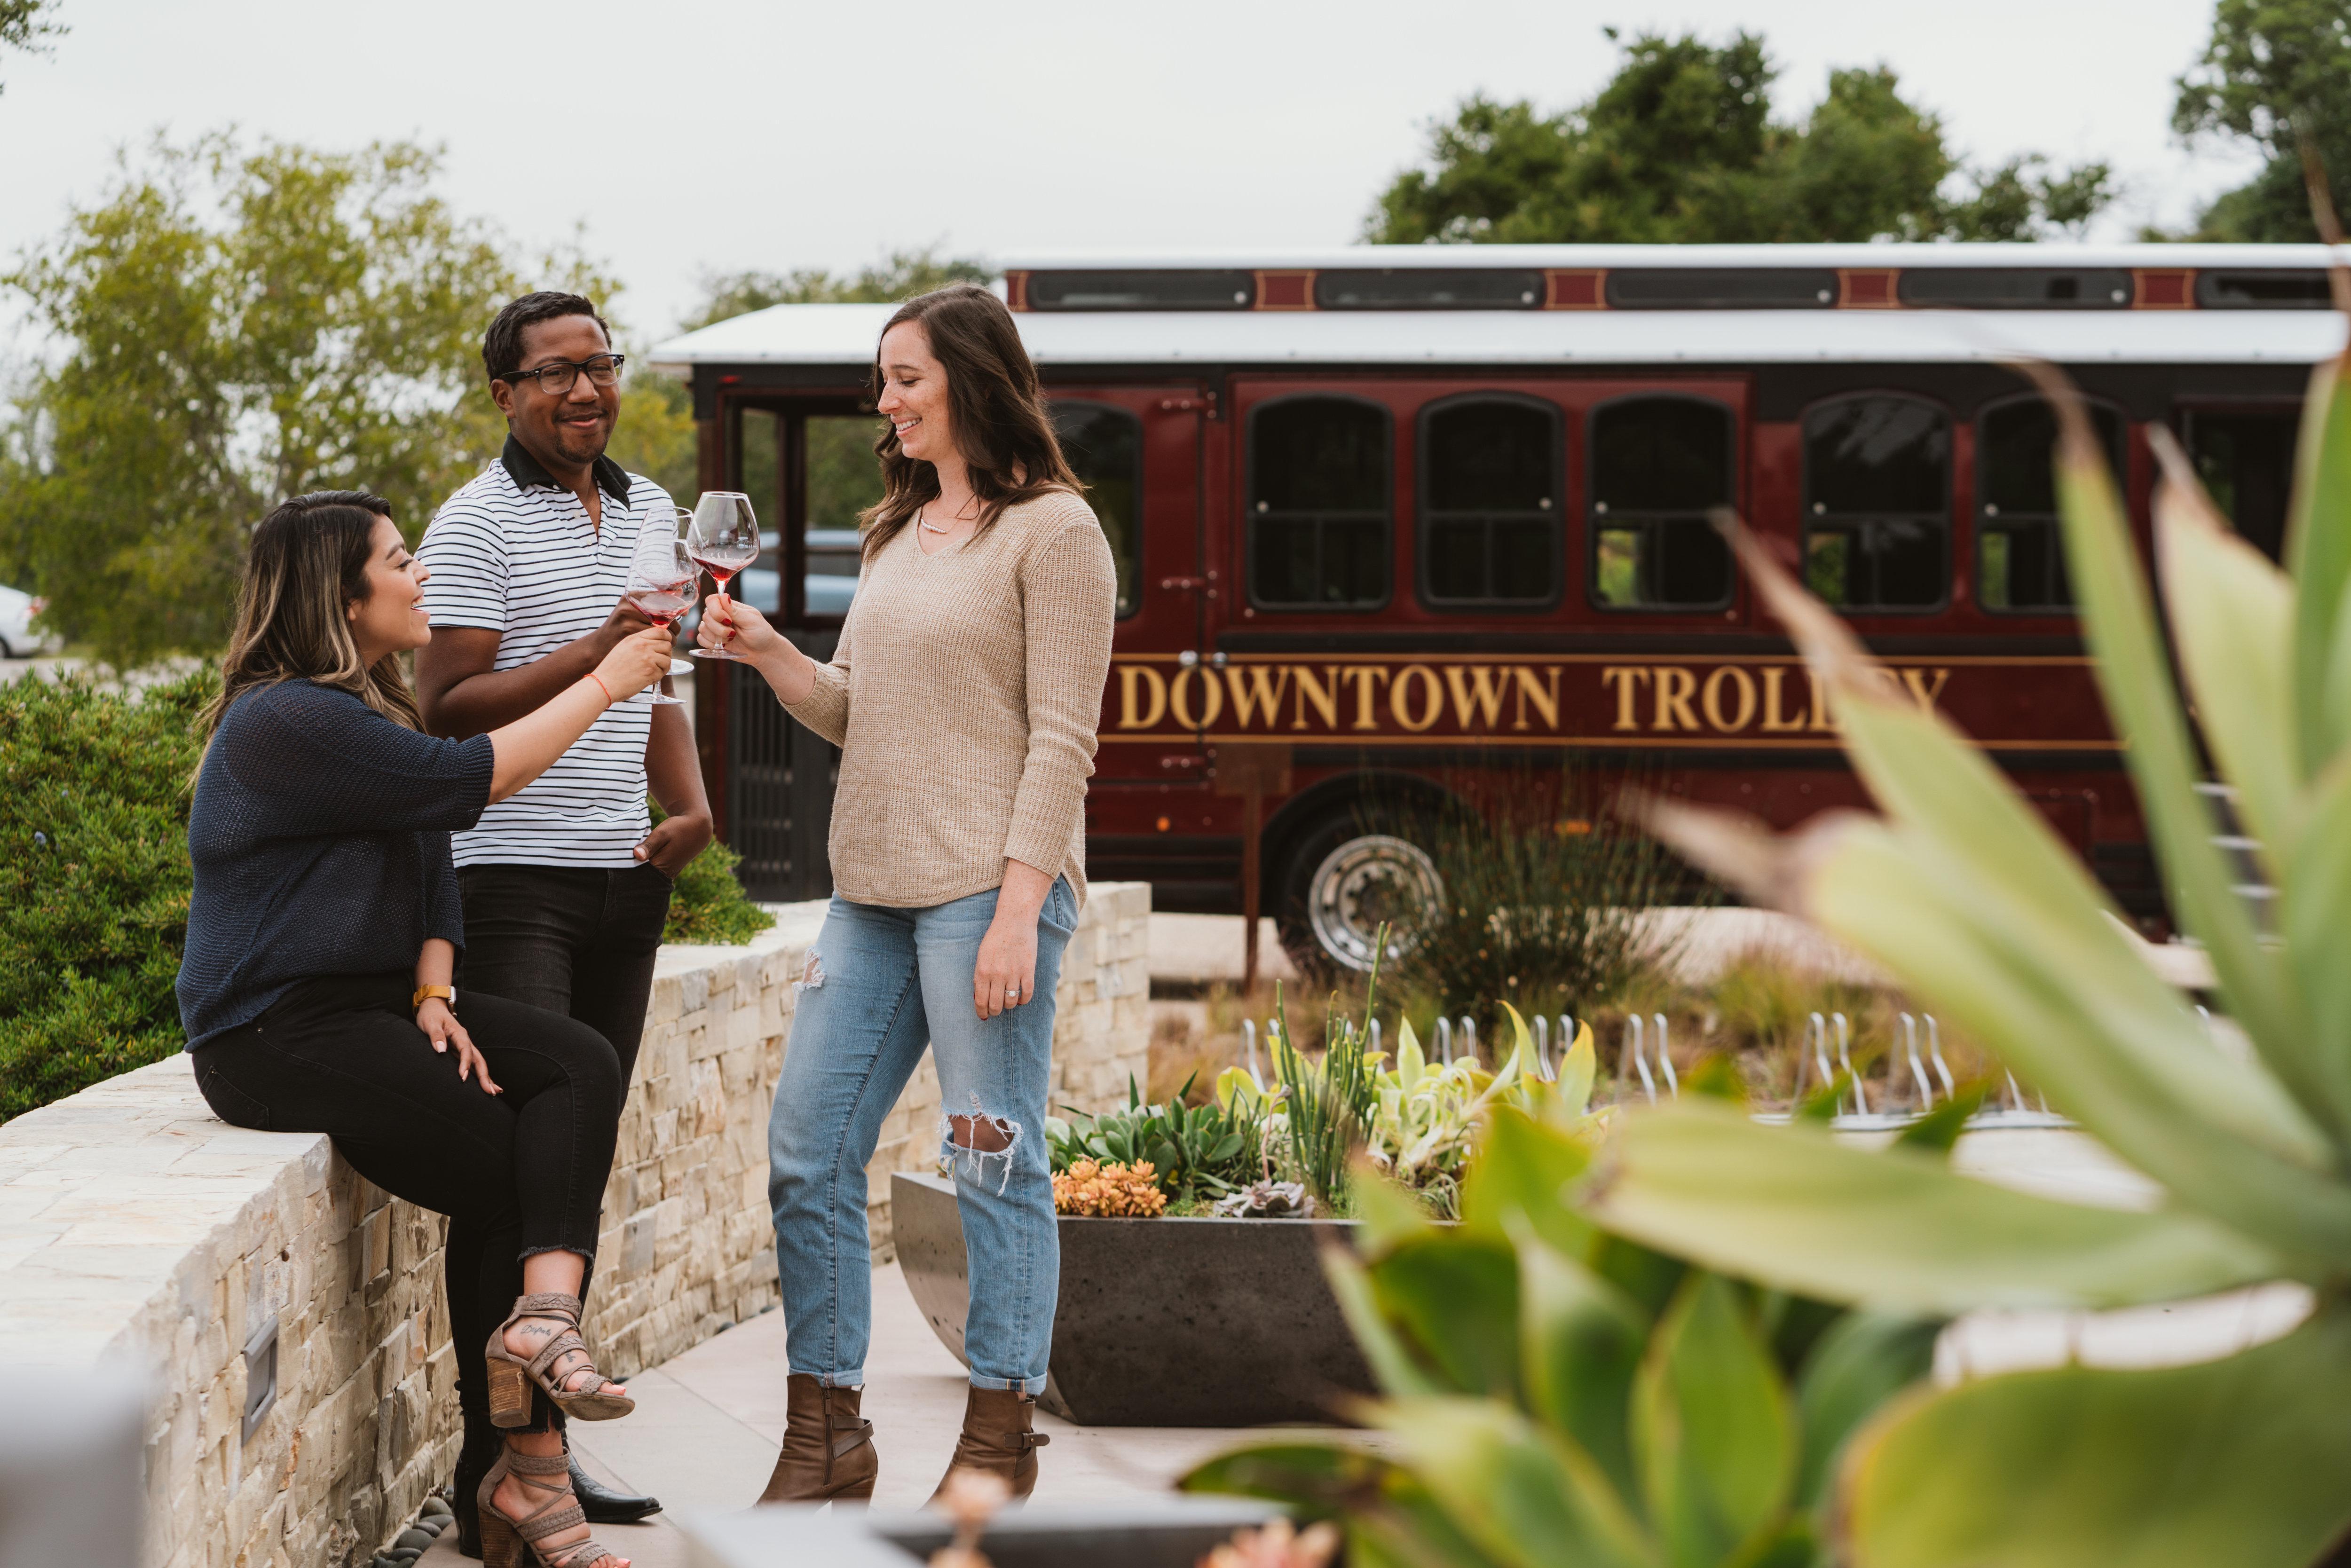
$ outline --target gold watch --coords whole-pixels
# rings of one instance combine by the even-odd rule
[[[445,1000],[453,1009],[457,994],[453,987],[443,985],[426,985],[416,988],[412,998],[412,1011],[419,1010],[425,1000],[437,998]]]

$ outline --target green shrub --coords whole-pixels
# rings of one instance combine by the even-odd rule
[[[186,837],[191,780],[200,751],[195,720],[217,685],[209,669],[130,697],[89,680],[28,678],[0,687],[0,1122],[182,1050],[184,1041],[172,988],[183,953],[191,888]],[[772,915],[746,899],[730,869],[739,857],[715,841],[681,873],[664,935],[665,942],[737,943],[774,924]]]
[[[172,988],[184,939],[191,881],[186,845],[189,783],[199,750],[193,722],[216,685],[207,671],[147,690],[137,702],[88,681],[29,677],[0,688],[0,1123],[103,1079],[170,1056],[184,1043]]]
[[[1507,1001],[1529,1016],[1588,1015],[1664,962],[1671,949],[1650,931],[1646,914],[1653,906],[1700,895],[1674,859],[1651,839],[1601,809],[1600,781],[1572,775],[1549,790],[1531,774],[1500,792],[1489,812],[1449,811],[1428,822],[1424,841],[1445,892],[1442,903],[1414,922],[1413,941],[1398,960],[1395,982],[1407,998],[1433,1002],[1448,1011]]]
[[[748,900],[732,870],[742,856],[716,839],[678,875],[664,934],[664,943],[738,945],[776,924],[773,915]],[[664,816],[656,803],[651,806],[655,821]]]

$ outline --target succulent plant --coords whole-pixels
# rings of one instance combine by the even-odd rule
[[[2209,951],[2225,1009],[2252,1044],[2252,1061],[2231,1061],[2181,993],[2157,977],[2095,881],[2008,779],[1950,724],[1905,697],[1835,617],[1802,593],[1756,540],[1737,540],[1751,577],[1833,696],[1848,754],[1883,815],[1825,818],[1784,839],[1725,817],[1659,803],[1651,826],[1750,897],[1800,912],[1893,971],[1910,991],[1987,1044],[2163,1194],[2150,1211],[2095,1208],[1992,1187],[1905,1150],[1866,1154],[1808,1127],[1766,1128],[1705,1103],[1629,1114],[1597,1162],[1583,1197],[1592,1218],[1649,1245],[1782,1288],[1880,1308],[1953,1313],[1986,1306],[2097,1309],[2163,1302],[2283,1279],[2312,1288],[2313,1313],[2286,1336],[2217,1359],[2141,1371],[2072,1365],[1962,1382],[1906,1397],[1857,1436],[1843,1463],[1837,1507],[1843,1560],[1868,1568],[1976,1563],[2302,1568],[2351,1527],[2351,967],[2341,952],[2351,915],[2351,392],[2339,363],[2322,368],[2311,389],[2283,571],[2231,532],[2167,431],[2149,432],[2163,470],[2154,527],[2172,639],[2206,747],[2276,895],[2276,937],[2259,929],[2217,845],[2195,727],[2180,699],[2123,507],[2077,400],[2053,375],[2040,377],[2062,420],[2057,474],[2070,563],[2101,687],[2134,780],[2178,923]]]

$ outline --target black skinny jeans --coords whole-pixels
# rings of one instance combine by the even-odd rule
[[[522,1259],[549,1250],[573,1250],[593,1263],[602,1195],[613,1156],[624,1083],[613,1049],[600,1034],[572,1019],[502,998],[460,992],[456,1013],[503,1092],[485,1093],[476,1076],[460,1081],[456,1052],[436,1053],[410,1012],[413,975],[324,977],[300,984],[252,1023],[219,1036],[194,1052],[198,1087],[214,1111],[234,1125],[327,1134],[358,1172],[390,1193],[450,1218],[448,1301],[461,1405],[470,1430],[487,1431],[486,1342],[522,1292]],[[533,1430],[560,1424],[559,1414],[535,1391]],[[455,1268],[462,1245],[469,1264]]]
[[[611,870],[483,862],[457,870],[466,938],[459,992],[500,997],[571,1017],[599,1031],[617,1055],[623,1097],[632,1075],[674,884],[651,863]]]

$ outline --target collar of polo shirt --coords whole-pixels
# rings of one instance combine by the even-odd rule
[[[500,461],[518,488],[535,487],[564,488],[510,434],[504,444]],[[627,472],[607,455],[599,455],[591,467],[597,486],[622,507],[628,506],[631,486]]]

